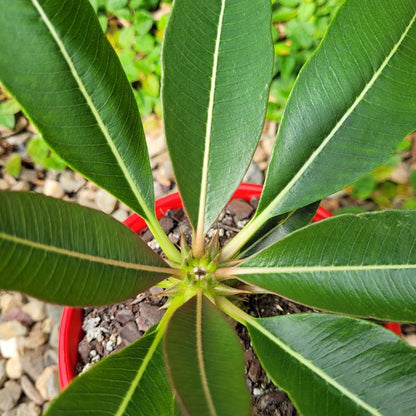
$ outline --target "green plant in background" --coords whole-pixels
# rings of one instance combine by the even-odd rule
[[[161,113],[159,95],[161,70],[160,65],[160,55],[161,43],[165,26],[168,18],[168,14],[162,14],[156,19],[153,13],[158,7],[161,8],[171,2],[160,2],[160,0],[90,0],[97,13],[101,25],[118,54],[124,70],[128,79],[133,86],[136,100],[140,108],[142,116],[147,116],[154,112],[160,117]]]
[[[268,105],[267,118],[273,120],[280,121],[288,97],[300,69],[304,64],[318,45],[324,34],[332,17],[343,0],[272,0],[273,9],[272,16],[272,28],[275,56],[274,74],[270,90],[270,101]]]
[[[52,150],[50,148],[45,140],[41,136],[37,136],[30,139],[27,147],[27,151],[28,155],[32,158],[33,162],[42,166],[46,169],[52,169],[58,171],[60,171],[66,168],[65,162]]]
[[[20,107],[13,99],[8,99],[0,102],[0,125],[5,127],[10,130],[13,130],[15,127],[15,115],[20,111]]]
[[[128,228],[100,212],[37,194],[0,192],[0,286],[66,305],[98,305],[120,301],[159,283],[167,288],[167,310],[160,323],[137,341],[80,376],[50,406],[46,415],[155,415],[235,416],[250,415],[250,397],[245,383],[243,351],[226,314],[247,327],[256,352],[271,379],[289,395],[302,415],[410,415],[415,408],[416,351],[381,326],[355,317],[384,321],[416,322],[416,268],[415,211],[388,211],[334,217],[309,226],[319,200],[347,186],[385,161],[405,135],[415,128],[415,91],[416,3],[412,0],[346,0],[320,46],[299,75],[282,119],[261,199],[253,219],[223,248],[205,242],[206,233],[244,176],[261,133],[266,112],[273,62],[273,47],[270,30],[271,9],[269,0],[219,0],[207,2],[176,0],[164,39],[162,95],[166,136],[179,190],[193,230],[192,247],[172,245],[154,215],[153,183],[143,130],[132,89],[87,0],[1,0],[0,29],[0,78],[51,146],[70,166],[103,187],[143,217],[167,257],[160,258]],[[261,292],[274,293],[331,313],[316,313],[256,319],[238,307],[240,297]],[[29,76],[18,76],[22,67]]]
[[[5,164],[4,166],[6,173],[14,177],[18,177],[20,173],[21,169],[21,158],[19,154],[12,154],[8,159]]]

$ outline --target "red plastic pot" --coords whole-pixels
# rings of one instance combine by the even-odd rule
[[[76,365],[79,360],[78,351],[78,345],[84,335],[82,328],[82,309],[69,307],[65,307],[63,311],[60,328],[58,353],[59,365],[59,374],[61,387],[63,390],[76,375],[75,369]],[[156,214],[158,218],[162,217],[169,210],[181,208],[183,205],[178,193],[174,193],[156,201]],[[262,185],[246,184],[241,184],[231,199],[241,198],[248,201],[253,197],[259,197],[262,190]],[[139,233],[146,225],[143,219],[136,214],[133,214],[124,221],[124,224],[131,228],[134,232]],[[318,221],[333,215],[320,206],[313,220]],[[399,324],[394,324],[390,323],[385,326],[401,335]]]

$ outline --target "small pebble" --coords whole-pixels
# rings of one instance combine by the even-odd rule
[[[96,194],[96,203],[99,209],[105,213],[110,214],[115,210],[117,203],[117,199],[113,196],[107,192],[101,189],[99,189]]]
[[[0,410],[5,411],[11,410],[17,403],[21,395],[22,391],[21,387],[15,380],[10,380],[5,383],[3,388],[0,391]]]
[[[65,191],[61,188],[60,184],[56,180],[50,179],[46,179],[44,183],[44,187],[43,191],[44,195],[49,196],[56,198],[61,198],[65,195]]]
[[[27,314],[36,322],[43,320],[46,318],[45,310],[45,306],[43,302],[36,300],[34,300],[27,303],[22,306],[22,311]]]
[[[19,352],[21,348],[22,341],[23,340],[18,338],[14,337],[16,338],[12,338],[5,340],[1,340],[0,338],[0,354],[5,358],[9,358],[14,357],[19,355]]]
[[[23,391],[29,399],[33,401],[36,405],[41,405],[45,402],[45,398],[41,395],[37,389],[26,375],[24,375],[21,379],[21,386]]]
[[[21,336],[25,336],[28,332],[28,331],[27,327],[18,321],[16,320],[12,320],[14,321],[8,321],[0,324],[0,340],[6,340],[17,337]]]
[[[23,371],[19,355],[8,359],[6,363],[6,367],[5,367],[8,378],[13,379],[18,379],[22,377]]]
[[[54,365],[46,368],[42,373],[36,380],[35,384],[36,388],[44,399],[49,401],[54,399],[60,393],[60,389],[58,371],[58,365]]]
[[[16,191],[28,191],[30,190],[30,186],[28,182],[23,181],[19,181],[17,182],[11,186],[11,190]]]
[[[0,190],[6,190],[10,189],[10,186],[8,182],[4,179],[0,178]]]
[[[113,218],[114,218],[120,222],[121,222],[125,221],[128,217],[128,213],[123,209],[120,208],[118,209],[112,213]]]

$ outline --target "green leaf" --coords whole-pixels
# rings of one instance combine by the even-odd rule
[[[384,320],[416,322],[416,237],[412,230],[416,230],[416,211],[383,211],[363,214],[356,216],[348,214],[324,220],[299,230],[268,248],[242,262],[237,268],[235,273],[244,281],[254,284],[299,302],[326,310],[365,317],[372,317]]]
[[[13,130],[15,127],[15,119],[14,115],[8,114],[0,113],[0,126],[3,126],[10,130]]]
[[[144,10],[138,10],[135,15],[135,23],[134,28],[137,34],[142,35],[143,35],[149,32],[153,25],[153,19],[152,15],[148,12]]]
[[[413,98],[416,92],[415,56],[412,52],[416,47],[416,3],[412,0],[399,0],[395,3],[388,0],[347,0],[339,11],[320,47],[301,72],[289,100],[278,135],[257,215],[264,221],[271,214],[276,215],[301,207],[339,190],[382,163],[393,151],[402,138],[416,126],[416,103]]]
[[[181,414],[178,410],[174,396],[168,380],[160,344],[155,330],[149,330],[144,336],[118,353],[113,354],[95,365],[85,373],[77,377],[73,381],[58,398],[50,406],[44,416],[66,416],[70,414],[81,416],[101,415],[126,416],[130,415],[139,416],[175,416]]]
[[[94,11],[88,0],[18,0],[4,3],[0,17],[0,37],[2,56],[0,63],[0,80],[18,101],[49,145],[73,168],[111,193],[145,218],[153,217],[153,184],[144,135],[135,100],[130,86],[114,51],[103,34]]]
[[[376,190],[377,186],[377,181],[375,175],[371,173],[367,173],[358,180],[352,184],[353,189],[352,196],[362,199],[366,199]]]
[[[242,416],[250,414],[250,396],[245,382],[243,353],[239,340],[222,314],[211,302],[201,295],[193,298],[175,312],[169,323],[165,336],[164,344],[165,358],[169,374],[180,402],[184,409],[184,413],[190,416],[210,416],[235,415]]]
[[[31,156],[33,160],[36,164],[40,164],[47,169],[53,169],[58,171],[65,169],[66,165],[64,161],[52,150],[48,147],[47,143],[42,139],[44,138],[37,136],[39,137],[33,137],[29,142],[27,148],[27,153]]]
[[[8,174],[17,178],[19,176],[21,169],[21,159],[20,155],[15,153],[15,154],[10,155],[4,166],[5,170]]]
[[[20,107],[19,106],[14,100],[10,99],[7,100],[0,103],[0,113],[5,114],[13,115],[19,112],[20,111]]]
[[[51,302],[69,305],[93,305],[113,303],[137,294],[164,279],[170,274],[171,270],[139,237],[125,226],[112,218],[100,212],[71,203],[46,197],[39,194],[7,192],[0,192],[0,288],[8,290],[18,290]]]
[[[413,413],[416,400],[416,351],[393,333],[375,324],[350,318],[323,314],[301,314],[260,319],[247,324],[254,348],[263,366],[275,384],[287,392],[300,413],[305,416],[371,415],[378,416],[384,415],[407,416]]]
[[[107,0],[106,6],[108,11],[113,12],[123,8],[123,7],[127,6],[128,2],[128,0]]]
[[[177,0],[174,4],[164,40],[162,96],[167,143],[178,185],[190,220],[200,239],[218,215],[244,176],[261,133],[266,111],[268,92],[273,64],[273,52],[270,27],[271,13],[270,2],[262,0],[245,0],[198,2],[191,0]]]

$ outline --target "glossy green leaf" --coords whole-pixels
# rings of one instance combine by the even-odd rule
[[[171,269],[132,231],[112,218],[100,212],[71,203],[53,199],[39,194],[8,192],[0,192],[0,288],[8,290],[18,290],[51,302],[69,305],[89,305],[113,303],[137,294],[169,276]]]
[[[412,0],[347,0],[339,11],[320,47],[301,72],[288,102],[278,134],[258,212],[266,220],[269,215],[275,215],[295,209],[320,199],[344,187],[379,165],[390,155],[403,137],[416,127],[416,102],[413,97],[416,93],[416,2]]]
[[[44,416],[66,416],[70,414],[81,416],[101,415],[114,416],[181,416],[168,380],[160,344],[156,337],[156,332],[152,331],[120,352],[111,355],[80,376],[76,377],[61,395],[50,406]]]
[[[379,319],[416,322],[416,235],[412,230],[416,230],[416,211],[382,211],[355,216],[348,214],[324,220],[299,230],[268,248],[242,262],[236,270],[236,274],[244,281],[257,285],[299,302],[326,310]]]
[[[209,228],[240,182],[249,164],[261,133],[266,111],[268,93],[273,63],[273,51],[270,27],[271,13],[270,1],[261,0],[221,0],[202,2],[191,0],[176,0],[166,31],[163,52],[163,77],[162,90],[164,117],[167,142],[179,189],[192,224],[200,235]]]
[[[20,104],[49,145],[73,168],[111,193],[145,218],[152,216],[153,208],[153,183],[144,135],[133,93],[115,53],[102,32],[94,11],[88,0],[14,0],[2,1],[0,17],[0,80]]]
[[[165,336],[164,344],[165,358],[169,374],[179,401],[184,409],[184,413],[190,416],[222,416],[235,415],[242,416],[250,414],[250,396],[245,382],[243,353],[239,340],[221,312],[204,297],[198,297],[193,298],[175,312],[169,323]]]
[[[408,416],[414,413],[416,402],[416,351],[393,333],[375,324],[350,318],[324,314],[301,314],[260,319],[248,326],[254,348],[263,366],[275,384],[287,392],[300,413],[305,416],[323,416],[380,415]]]

